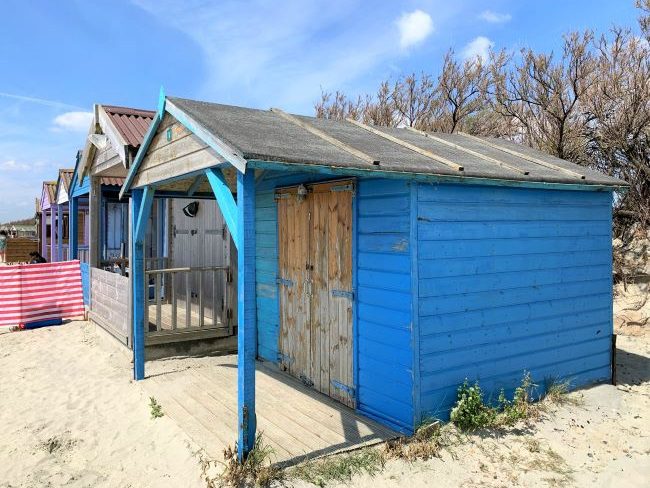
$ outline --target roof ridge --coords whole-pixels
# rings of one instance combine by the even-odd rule
[[[144,117],[153,118],[156,112],[151,110],[129,107],[114,105],[102,105],[102,106],[106,111],[111,112],[117,115],[131,115]]]

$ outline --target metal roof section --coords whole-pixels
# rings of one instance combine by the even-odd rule
[[[126,144],[134,148],[138,148],[142,142],[152,120],[155,115],[155,111],[144,110],[132,108],[106,105],[102,105],[102,107],[124,140]]]
[[[124,184],[125,178],[121,177],[100,176],[100,181],[101,185],[108,186],[115,186],[120,187]]]
[[[167,97],[170,106],[196,124],[201,132],[209,135],[247,160],[366,171],[402,174],[407,178],[409,174],[475,181],[479,179],[537,183],[551,183],[587,186],[623,187],[628,184],[621,180],[509,141],[458,134],[426,133],[406,129],[369,126],[356,122],[335,120],[288,114],[277,109],[267,111],[172,97]]]

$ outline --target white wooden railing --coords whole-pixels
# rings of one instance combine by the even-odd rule
[[[179,331],[204,330],[216,328],[225,328],[232,334],[231,312],[228,307],[229,303],[231,283],[229,266],[208,266],[206,267],[188,267],[153,269],[145,269],[147,288],[145,295],[147,302],[145,309],[145,334],[149,336],[169,334]],[[211,289],[206,297],[206,288]]]

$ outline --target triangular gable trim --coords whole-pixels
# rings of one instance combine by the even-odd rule
[[[138,171],[138,169],[144,158],[161,121],[162,121],[166,112],[168,113],[232,165],[239,171],[245,173],[246,161],[241,153],[219,139],[185,112],[175,105],[165,96],[164,91],[161,86],[159,97],[158,110],[134,160],[130,168],[124,184],[120,192],[120,199],[129,190]]]

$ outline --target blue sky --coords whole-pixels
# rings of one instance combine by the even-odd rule
[[[350,94],[373,91],[380,80],[415,71],[437,72],[446,49],[453,47],[459,57],[482,54],[488,46],[517,50],[525,46],[547,51],[561,49],[562,33],[588,28],[602,33],[615,24],[636,27],[634,0],[496,0],[492,1],[442,0],[368,2],[351,0],[275,1],[142,0],[101,2],[96,0],[5,0],[0,21],[0,222],[33,215],[34,199],[40,195],[42,181],[56,178],[57,168],[73,166],[76,150],[83,146],[93,102],[154,109],[160,85],[171,95],[262,108],[277,106],[292,112],[310,114],[322,88],[329,90],[341,89]]]

